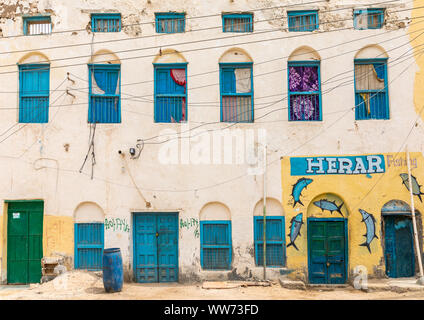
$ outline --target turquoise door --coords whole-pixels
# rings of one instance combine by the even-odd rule
[[[313,284],[342,284],[346,282],[347,264],[347,223],[346,219],[340,218],[327,219],[313,218],[308,218],[308,266],[309,282]]]
[[[407,216],[395,215],[386,215],[384,218],[385,242],[385,251],[386,273],[389,277],[395,278],[402,277],[412,277],[415,273],[415,257],[413,241],[413,231],[411,218]]]
[[[135,213],[133,219],[134,233],[134,275],[136,282],[173,282],[178,281],[178,213]]]

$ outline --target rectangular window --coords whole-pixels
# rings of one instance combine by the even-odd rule
[[[220,83],[221,105],[221,122],[253,122],[254,117],[253,108],[253,84],[252,63],[220,63]]]
[[[201,264],[203,269],[212,270],[229,270],[231,267],[231,257],[232,253],[231,246],[231,221],[221,220],[219,221],[201,221],[200,223],[201,231],[200,229],[201,237]]]
[[[223,14],[222,16],[223,32],[253,32],[253,14]]]
[[[156,23],[155,22],[156,28],[156,33],[181,33],[185,32],[185,13],[176,13],[170,12],[168,13],[155,13]]]
[[[288,23],[289,31],[291,32],[308,31],[312,31],[318,29],[319,25],[318,18],[318,10],[309,11],[305,11],[301,10],[299,11],[288,11]]]
[[[187,121],[187,93],[186,89],[187,79],[186,73],[187,63],[176,63],[174,64],[154,64],[155,71],[155,83],[154,87],[155,93],[155,107],[154,114],[155,122],[163,122],[167,123],[176,122],[183,122]]]
[[[355,120],[378,119],[389,119],[389,103],[387,77],[387,59],[357,59],[355,62]]]
[[[102,270],[102,258],[104,246],[104,223],[75,223],[75,268],[95,271],[96,270]]]
[[[288,66],[288,80],[289,88],[288,92],[289,108],[289,121],[315,121],[322,120],[321,109],[321,95],[320,72],[320,65],[319,61],[289,61]]]
[[[107,14],[92,14],[91,17],[91,21],[92,31],[95,32],[120,32],[121,30],[121,14],[119,13],[111,13]]]
[[[366,29],[381,29],[384,23],[385,9],[362,9],[360,10],[354,10],[354,25],[355,29],[361,30]]]
[[[120,99],[121,101],[120,92],[120,64],[114,64],[104,65],[102,64],[88,64],[89,72],[89,108],[88,123],[121,123]]]
[[[49,80],[50,64],[24,64],[19,66],[19,96],[20,100],[19,109],[19,123],[48,123],[49,101]]]
[[[285,230],[284,228],[285,224],[284,217],[280,216],[268,216],[266,219],[266,267],[280,267],[285,266]],[[254,238],[256,265],[263,266],[263,243],[264,245],[263,236],[263,217],[259,216],[254,216]]]
[[[50,16],[35,16],[31,17],[23,17],[24,27],[24,35],[37,35],[50,34],[52,29],[51,26],[51,20]]]

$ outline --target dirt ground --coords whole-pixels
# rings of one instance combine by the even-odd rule
[[[288,299],[299,300],[342,300],[346,299],[355,300],[366,300],[373,299],[388,300],[415,299],[424,300],[424,291],[399,293],[389,291],[365,292],[351,288],[339,288],[328,291],[319,289],[307,290],[295,290],[282,288],[278,283],[274,283],[269,287],[258,287],[254,286],[225,289],[203,289],[201,283],[188,285],[172,283],[168,284],[148,284],[124,283],[122,292],[116,293],[108,293],[104,291],[101,273],[73,271],[61,275],[51,281],[41,284],[30,285],[29,287],[2,287],[0,291],[0,300],[54,300],[58,299],[73,300],[106,300],[110,299],[149,300],[237,300],[284,300]]]

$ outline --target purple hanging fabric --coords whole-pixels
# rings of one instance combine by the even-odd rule
[[[289,67],[289,81],[290,91],[300,92],[313,91],[319,91],[318,74],[318,67],[301,66]]]

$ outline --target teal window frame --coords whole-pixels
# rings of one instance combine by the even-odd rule
[[[280,268],[286,266],[286,257],[285,234],[285,216],[267,216],[266,219],[267,226],[270,221],[281,221],[281,233],[279,236],[281,240],[272,240],[271,237],[269,228],[266,229],[267,237],[266,236],[267,258],[267,262],[266,266],[272,268]],[[256,266],[263,266],[263,255],[261,258],[259,255],[259,246],[263,245],[263,224],[264,216],[254,216],[254,238],[255,256],[255,260]],[[282,254],[282,260],[281,264],[274,264],[268,263],[268,246],[272,246],[281,246]],[[260,222],[262,224],[260,227]]]
[[[154,123],[172,123],[171,118],[171,113],[169,116],[161,114],[158,107],[158,98],[185,98],[185,119],[181,122],[186,122],[188,119],[188,99],[187,90],[188,86],[187,67],[188,63],[153,63],[154,69]],[[158,70],[162,70],[164,69],[185,69],[186,81],[186,86],[184,94],[178,93],[159,93],[158,85],[159,85],[157,74]],[[164,120],[165,116],[168,119]]]
[[[185,31],[185,19],[186,13],[184,12],[180,13],[174,12],[159,12],[155,13],[155,27],[156,33],[169,33],[167,34],[176,33],[184,33]],[[160,22],[163,22],[161,21],[166,21],[167,25],[165,26],[167,26],[166,30],[162,30],[160,27]],[[176,30],[178,31],[173,31],[174,29],[174,24],[178,23],[177,29]]]
[[[200,222],[200,255],[201,265],[202,269],[207,270],[230,270],[232,262],[232,229],[230,220],[205,220]],[[224,268],[213,268],[205,265],[204,256],[204,249],[228,249],[228,265]],[[212,225],[210,224],[217,225],[223,225],[227,226],[228,230],[227,235],[226,244],[205,244],[205,238],[204,226],[207,225]]]
[[[354,59],[354,67],[358,64],[384,64],[384,77],[385,75],[384,84],[384,91],[378,90],[356,90],[356,73],[354,68],[354,79],[355,101],[355,120],[389,120],[390,118],[389,100],[388,83],[388,72],[387,67],[388,63],[388,58],[377,58],[373,59]],[[378,116],[374,117],[370,111],[370,117],[360,117],[360,105],[364,103],[359,101],[358,95],[361,93],[367,93],[371,94],[377,91],[384,92],[385,95],[384,116]]]
[[[50,86],[50,64],[46,63],[42,63],[38,64],[22,64],[18,65],[19,71],[19,123],[48,123],[49,106]],[[46,88],[41,89],[36,91],[31,91],[25,90],[25,85],[23,77],[23,72],[33,72],[38,71],[37,79],[33,79],[33,81],[37,80],[38,82],[41,73],[47,71],[48,75],[47,74],[48,79],[47,83]],[[32,104],[36,103],[38,104],[37,108],[43,108],[33,116],[32,109],[24,106],[25,101],[29,99],[34,99]],[[40,104],[44,104],[45,105],[40,107]]]
[[[310,32],[318,29],[319,27],[319,19],[318,10],[296,10],[294,11],[288,11],[287,13],[288,25],[288,31],[291,32]],[[296,21],[296,20],[299,16],[302,20],[306,21],[308,19],[315,19],[315,23],[313,24],[308,25],[306,24],[302,24],[298,26],[295,25]]]
[[[222,14],[222,30],[223,32],[244,33],[253,32],[253,14],[251,13],[244,13],[240,14],[233,13],[229,14]],[[234,29],[234,21],[237,19],[244,19],[248,20],[248,23],[244,23],[244,30],[239,31],[235,30]],[[230,30],[226,29],[226,24],[231,22],[231,26]]]
[[[121,64],[88,64],[89,74],[89,100],[88,123],[121,123]],[[118,71],[118,82],[119,94],[94,94],[92,91],[92,73],[95,69],[104,70],[113,70]],[[93,115],[93,109],[94,107],[92,101],[94,97],[102,97],[109,98],[118,97],[118,103],[116,112],[117,114],[116,118],[113,120],[94,119],[98,117],[102,117],[102,115]]]
[[[373,29],[380,29],[383,27],[385,20],[385,9],[383,8],[369,8],[367,9],[355,9],[354,12],[354,29],[358,30]],[[367,16],[367,26],[358,26],[357,19],[357,17],[362,14],[366,14]],[[378,16],[378,23],[376,27],[372,26],[372,22],[369,21],[374,18],[372,16],[377,14]]]
[[[289,121],[298,122],[307,121],[305,122],[318,121],[322,121],[323,116],[322,115],[322,99],[321,78],[320,74],[321,72],[320,65],[320,61],[310,61],[308,60],[302,61],[288,61],[287,74],[288,110],[288,117]],[[300,92],[292,91],[290,89],[289,74],[290,76],[290,66],[300,66],[304,67],[309,66],[318,67],[318,77],[319,91]],[[291,112],[290,107],[291,95],[311,95],[314,94],[319,94],[319,119],[315,120],[308,120],[304,119],[300,120],[295,120],[291,118]]]
[[[116,32],[120,32],[121,30],[122,25],[121,20],[121,14],[119,13],[95,13],[91,14],[91,28],[92,32],[101,33]],[[98,25],[100,21],[104,21],[107,22],[107,27],[106,25],[107,30],[99,30],[99,29]]]
[[[51,17],[47,15],[44,15],[40,16],[24,16],[23,19],[23,31],[24,35],[28,36],[45,35],[51,34],[52,30],[51,19]],[[45,21],[50,23],[50,32],[48,33],[33,34],[29,34],[29,24],[32,22],[37,22],[39,21]]]
[[[219,63],[220,75],[220,122],[239,123],[243,122],[248,123],[254,123],[254,94],[253,71],[253,62],[241,62],[237,63]],[[242,97],[251,97],[251,120],[239,121],[233,120],[235,121],[224,121],[223,112],[223,96]],[[225,92],[224,85],[225,87],[224,78],[224,71],[237,69],[240,68],[249,68],[251,72],[250,74],[251,84],[251,92],[247,93]]]
[[[102,259],[104,248],[104,223],[98,222],[92,223],[75,223],[74,226],[74,268],[79,270],[98,271],[102,270]],[[85,226],[89,226],[93,227],[95,225],[99,227],[100,231],[100,239],[101,243],[91,244],[84,244],[78,243],[79,238],[78,234],[82,228],[83,224]],[[79,250],[84,250],[97,249],[101,249],[101,255],[98,267],[90,268],[83,268],[82,263],[79,258]]]

